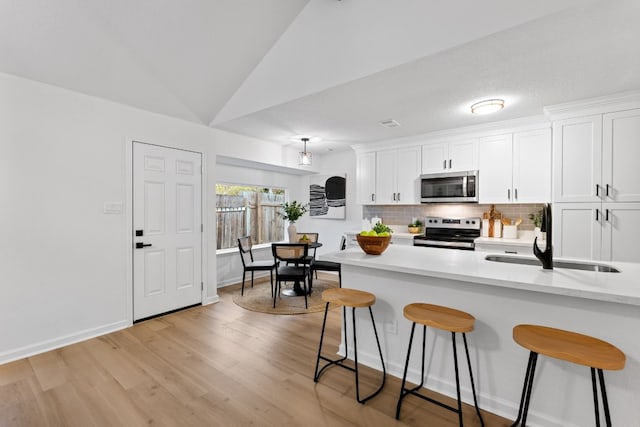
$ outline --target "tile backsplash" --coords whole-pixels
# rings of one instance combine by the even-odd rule
[[[473,204],[465,203],[461,204],[443,203],[433,203],[435,204],[413,205],[369,205],[363,206],[363,219],[369,219],[373,217],[380,217],[385,224],[392,224],[396,225],[409,224],[413,218],[419,218],[423,220],[427,216],[458,217],[482,217],[483,212],[488,212],[491,206],[490,204]],[[501,216],[513,219],[522,218],[522,223],[519,228],[522,230],[533,230],[534,226],[532,221],[529,219],[529,215],[542,209],[544,204],[496,204],[495,209],[503,214]]]

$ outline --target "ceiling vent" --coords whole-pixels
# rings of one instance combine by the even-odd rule
[[[380,125],[384,127],[391,128],[399,127],[400,125],[398,122],[392,119],[387,119],[389,120],[384,120],[379,122]]]

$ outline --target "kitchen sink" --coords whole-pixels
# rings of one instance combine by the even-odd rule
[[[578,270],[601,272],[618,273],[621,271],[610,265],[595,263],[554,260],[553,264],[554,268],[562,268]],[[489,261],[506,263],[528,265],[533,265],[542,266],[539,260],[535,258],[516,257],[497,255],[486,255],[485,260]]]

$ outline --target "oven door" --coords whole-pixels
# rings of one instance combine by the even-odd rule
[[[421,203],[440,202],[478,202],[477,191],[477,171],[470,171],[466,172],[460,172],[423,175],[421,175]]]

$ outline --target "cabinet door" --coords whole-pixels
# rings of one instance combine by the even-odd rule
[[[477,139],[466,140],[456,141],[449,143],[449,161],[447,165],[451,171],[457,171],[476,170],[478,167],[478,144]]]
[[[604,215],[602,239],[602,259],[610,261],[631,262],[640,263],[640,252],[638,249],[638,242],[640,242],[640,212],[640,203],[603,203],[603,211]]]
[[[553,124],[554,176],[554,191],[553,198],[555,202],[594,202],[601,201],[602,194],[601,187],[602,141],[602,119],[601,115],[590,116],[558,121]]]
[[[478,159],[479,175],[478,179],[479,183],[479,203],[510,203],[512,199],[512,134],[496,136],[481,138],[478,147],[479,154]]]
[[[603,115],[603,147],[602,184],[605,188],[605,201],[640,202],[640,109],[624,111]]]
[[[414,204],[419,203],[418,189],[419,183],[419,179],[421,168],[421,146],[398,149],[396,157],[396,202],[403,204]]]
[[[436,143],[432,144],[426,144],[422,146],[422,165],[421,169],[423,174],[444,172],[448,171],[448,161],[449,157],[448,150],[448,143]]]
[[[520,203],[542,203],[551,201],[551,133],[549,128],[539,130],[515,133],[513,137],[513,194],[512,201]]]
[[[397,194],[396,175],[396,150],[386,150],[376,152],[376,204],[387,204],[396,203]]]
[[[357,199],[359,204],[371,204],[375,203],[376,182],[375,179],[376,155],[374,151],[369,153],[359,154],[357,157],[356,180],[357,188]]]
[[[553,234],[554,256],[597,260],[601,260],[602,225],[604,220],[601,209],[601,203],[554,203],[553,208]]]

